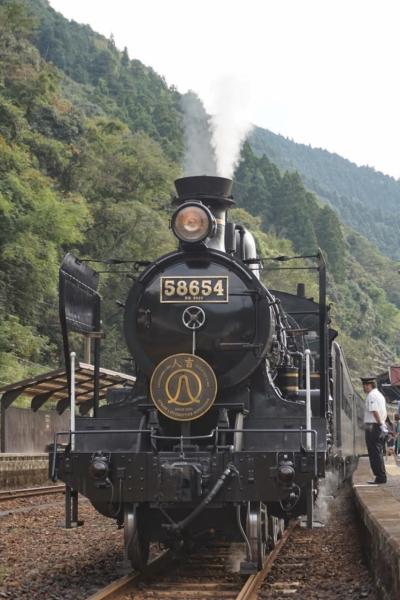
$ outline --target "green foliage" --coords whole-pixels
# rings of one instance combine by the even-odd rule
[[[0,377],[1,385],[14,382],[39,372],[45,368],[35,362],[41,359],[43,353],[48,353],[50,349],[48,345],[48,341],[45,337],[38,335],[33,327],[21,324],[17,316],[13,315],[2,315],[0,323]]]
[[[20,316],[25,323],[37,322],[42,312],[41,303],[46,299],[55,297],[55,283],[59,260],[59,250],[62,245],[67,243],[76,243],[82,239],[79,224],[85,222],[88,216],[83,200],[77,195],[62,196],[54,188],[47,178],[34,168],[27,152],[23,149],[8,145],[0,137],[0,205],[2,209],[0,213],[0,268],[3,284],[6,288],[6,299],[8,309]]]
[[[339,340],[349,350],[348,361],[355,376],[363,372],[379,372],[387,369],[390,360],[394,363],[400,351],[399,325],[400,321],[400,281],[393,276],[393,266],[390,260],[382,256],[365,238],[345,228],[340,224],[337,214],[327,205],[323,205],[315,195],[306,190],[298,173],[286,171],[283,176],[265,155],[259,158],[254,154],[249,144],[245,144],[235,176],[234,195],[239,204],[258,217],[257,223],[251,224],[250,229],[256,229],[256,237],[262,256],[271,256],[270,248],[274,248],[275,255],[296,253],[315,254],[317,247],[322,249],[326,259],[328,270],[328,297],[332,307],[331,316],[333,324],[341,333]],[[262,276],[267,285],[294,293],[298,281],[306,283],[307,295],[317,296],[316,281],[304,271],[268,271],[268,264],[264,264],[266,268]],[[268,234],[268,244],[257,229],[257,224]],[[271,236],[271,232],[280,237],[279,244]],[[278,251],[278,245],[286,245],[286,250]],[[300,266],[294,262],[290,266]]]
[[[371,240],[385,255],[394,259],[400,259],[400,215],[398,209],[400,198],[400,181],[367,167],[358,167],[353,163],[337,155],[318,148],[296,143],[289,139],[260,128],[255,127],[248,141],[257,156],[267,155],[281,170],[298,171],[306,187],[314,192],[332,207],[343,222]]]
[[[315,254],[318,247],[316,236],[310,216],[316,207],[316,201],[306,192],[298,174],[286,172],[283,176],[281,181],[281,185],[276,199],[275,218],[275,225],[279,234],[292,240],[297,251],[306,254]]]
[[[26,3],[0,0],[0,162],[0,314],[3,318],[0,330],[0,380],[4,383],[44,370],[60,359],[60,340],[57,310],[57,290],[58,270],[62,255],[67,250],[94,258],[120,257],[131,259],[150,259],[174,246],[165,209],[180,167],[170,159],[180,155],[182,144],[177,93],[167,88],[164,81],[137,61],[130,61],[127,52],[119,53],[113,43],[76,24],[69,24],[42,0]],[[120,320],[120,312],[115,305],[116,295],[123,299],[131,282],[124,274],[112,273],[102,277],[101,291],[104,295],[103,320],[107,336],[103,345],[105,362],[118,369],[126,353]],[[79,79],[78,70],[89,85],[85,87],[67,80],[65,75],[43,60],[28,39],[32,34],[37,43],[54,42],[46,50],[42,45],[43,57],[52,59],[62,69],[61,61],[74,78]],[[86,39],[91,50],[89,58],[82,49]],[[37,27],[29,12],[35,13]],[[80,339],[73,344],[80,350]]]
[[[335,276],[335,280],[339,283],[344,282],[345,272],[345,245],[341,226],[337,214],[329,207],[327,205],[316,211],[314,219],[314,229],[319,247],[324,249],[328,268]]]
[[[291,239],[296,252],[308,255],[316,254],[318,247],[322,248],[326,254],[328,265],[337,281],[342,280],[344,275],[343,253],[344,249],[343,237],[339,222],[334,212],[321,207],[316,197],[305,189],[300,177],[297,173],[286,172],[282,175],[266,156],[259,158],[254,154],[249,144],[245,143],[243,149],[240,162],[235,172],[234,195],[238,203],[252,213],[261,217],[264,230],[275,233],[280,237]]]
[[[17,139],[24,127],[24,123],[23,116],[20,110],[14,106],[11,102],[1,97],[0,98],[0,134],[5,140],[10,141]]]
[[[46,0],[0,0],[0,381],[10,382],[45,369],[59,361],[60,341],[57,308],[57,268],[65,251],[72,251],[83,257],[99,259],[115,258],[151,260],[176,247],[168,226],[168,205],[184,147],[180,95],[152,70],[116,49],[113,39],[107,40],[87,27],[68,21],[51,9]],[[353,224],[356,217],[365,229],[371,216],[378,224],[376,232],[381,244],[388,244],[386,233],[391,231],[392,216],[371,205],[365,185],[357,194],[351,169],[346,171],[336,192],[330,186],[343,159],[335,158],[335,169],[324,168],[326,156],[318,153],[318,160],[329,175],[319,180],[314,165],[301,177],[292,171],[297,153],[289,146],[284,163],[282,150],[289,142],[263,146],[257,131],[250,144],[245,144],[235,177],[234,194],[239,207],[231,212],[231,220],[242,223],[254,233],[260,254],[266,258],[284,254],[313,253],[321,246],[328,264],[333,323],[344,333],[339,340],[348,348],[348,359],[354,370],[379,368],[400,349],[399,328],[400,289],[391,261],[381,256],[365,238],[341,226],[337,214]],[[138,275],[128,266],[108,268],[101,278],[101,292],[104,299],[102,316],[106,337],[103,343],[103,364],[119,369],[127,352],[122,338],[121,313],[114,300],[123,300],[132,281],[126,275]],[[294,292],[299,281],[305,282],[308,296],[317,296],[315,272],[275,270],[277,262],[265,260],[262,278],[268,287]],[[210,148],[209,120],[198,98],[189,94],[185,99],[198,113],[197,129],[204,133],[205,147]],[[376,174],[383,189],[395,204],[396,186]],[[309,189],[320,191],[333,208],[324,205]],[[290,266],[304,266],[304,262],[292,261]],[[73,340],[78,352],[81,340]]]
[[[173,188],[173,180],[178,176],[179,168],[166,158],[160,146],[143,133],[132,134],[128,127],[118,120],[99,119],[87,123],[85,135],[75,147],[77,155],[69,175],[69,188],[78,191],[91,200],[110,202],[122,201],[128,199],[135,199],[145,203],[152,203],[156,197],[162,203],[169,199]]]
[[[168,226],[168,220],[165,214],[139,201],[132,200],[113,203],[101,208],[99,204],[95,212],[95,225],[88,233],[85,246],[87,256],[97,256],[101,258],[116,257],[134,260],[153,260],[161,254],[172,250],[177,246]],[[127,269],[113,268],[111,272],[102,276],[101,285],[101,293],[103,297],[103,320],[106,337],[103,355],[104,363],[113,368],[120,368],[124,358],[128,355],[123,336],[122,327],[122,310],[116,306],[116,299],[124,302],[132,282],[127,276]],[[134,276],[138,273],[130,272]]]
[[[13,44],[26,39],[33,34],[38,24],[36,19],[31,15],[25,2],[18,0],[2,0],[0,3],[0,29],[3,48],[10,43]]]
[[[249,211],[254,214],[263,216],[263,221],[267,228],[272,218],[272,213],[274,206],[274,199],[279,189],[281,182],[281,177],[277,168],[265,157],[260,161],[252,151],[249,144],[245,143],[242,149],[240,162],[235,172],[234,193],[235,198]]]
[[[270,289],[285,291],[291,293],[296,293],[297,284],[301,282],[304,283],[307,291],[307,297],[318,297],[318,288],[316,275],[309,271],[283,270],[279,268],[280,263],[273,260],[277,256],[292,256],[295,254],[292,242],[290,240],[277,236],[271,232],[265,232],[262,227],[261,218],[251,215],[243,209],[238,208],[230,211],[229,216],[230,221],[242,224],[254,235],[259,255],[267,260],[262,261],[261,279],[266,286]],[[304,267],[306,263],[302,260],[294,260],[290,262],[290,267]]]
[[[107,113],[124,121],[132,131],[143,131],[158,142],[171,159],[177,160],[182,157],[183,145],[179,96],[173,88],[168,88],[163,78],[137,60],[130,60],[126,49],[122,52],[118,51],[112,39],[108,40],[92,31],[90,27],[67,21],[62,15],[56,12],[41,0],[30,0],[30,9],[39,21],[40,26],[34,38],[34,42],[43,58],[55,65],[71,79],[82,84],[87,84],[87,97]]]

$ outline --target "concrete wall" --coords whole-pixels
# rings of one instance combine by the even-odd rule
[[[11,406],[4,411],[4,430],[2,433],[3,444],[2,451],[8,453],[42,453],[46,452],[48,444],[53,442],[54,432],[69,430],[69,411],[66,411],[63,415],[59,415],[55,410],[49,411],[40,411],[34,412],[29,409],[17,408]]]
[[[29,487],[37,485],[44,485],[49,483],[48,478],[48,458],[46,454],[40,454],[32,456],[27,455],[7,454],[0,454],[0,489],[10,489],[24,487]]]

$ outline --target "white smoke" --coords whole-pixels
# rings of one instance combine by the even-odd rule
[[[183,112],[183,116],[185,147],[185,151],[183,163],[183,176],[204,175],[208,175],[213,176],[217,175],[217,169],[215,153],[211,143],[211,133],[210,118],[207,114],[200,98],[194,92],[190,91],[180,97],[181,107]]]
[[[225,75],[213,83],[214,99],[210,107],[212,131],[212,143],[216,154],[218,175],[231,178],[240,156],[241,147],[247,136],[253,126],[247,117],[251,96],[249,85],[232,75]]]
[[[330,510],[333,503],[334,499],[338,492],[338,476],[336,472],[327,471],[326,474],[325,479],[320,480],[319,485],[319,492],[318,494],[314,512],[314,519],[322,523],[327,523],[330,517]]]
[[[246,553],[243,545],[233,544],[230,548],[230,552],[229,556],[227,560],[226,568],[228,572],[235,573],[239,572],[241,562],[246,561]]]

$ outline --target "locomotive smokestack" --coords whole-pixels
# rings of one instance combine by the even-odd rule
[[[233,182],[225,177],[205,176],[198,176],[186,177],[175,180],[175,185],[178,195],[173,204],[179,204],[184,201],[198,199],[198,200],[209,199],[212,203],[219,204],[223,204],[226,208],[234,204],[231,194]]]
[[[206,245],[211,248],[225,251],[225,234],[226,210],[235,204],[231,194],[233,181],[229,179],[220,177],[208,176],[195,176],[181,178],[174,181],[178,196],[173,199],[173,205],[180,205],[186,202],[193,201],[198,201],[207,206],[215,218],[217,225],[217,230],[214,236],[206,241]]]

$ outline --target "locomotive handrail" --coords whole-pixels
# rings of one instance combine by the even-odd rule
[[[55,432],[54,437],[51,477],[55,482],[56,459],[57,453],[57,440],[61,435],[69,436],[71,446],[71,441],[72,435],[115,434],[125,434],[129,433],[142,434],[150,434],[150,439],[180,440],[182,444],[183,440],[206,439],[217,438],[219,432],[228,433],[255,433],[259,434],[272,433],[291,434],[300,433],[300,443],[302,444],[304,434],[311,434],[314,443],[312,449],[314,456],[314,473],[317,477],[317,441],[318,435],[316,430],[303,428],[295,429],[248,429],[226,428],[220,429],[217,427],[210,432],[210,434],[193,436],[159,436],[155,434],[153,430],[145,429],[123,429],[113,430],[109,429],[97,430],[87,430],[71,431]],[[220,446],[216,444],[216,448],[226,448],[226,446]]]
[[[178,440],[193,439],[209,439],[215,436],[219,428],[212,430],[211,434],[195,436],[158,436],[154,434],[153,430],[137,429],[123,429],[113,430],[109,429],[95,430],[87,430],[55,432],[54,439],[51,476],[52,480],[55,480],[55,467],[57,451],[57,438],[64,435],[69,436],[70,440],[69,444],[71,445],[72,438],[76,435],[91,434],[125,434],[130,433],[141,434],[145,433],[150,434],[150,438]]]
[[[69,444],[71,447],[71,442],[72,436],[87,434],[101,434],[134,433],[140,434],[141,433],[151,433],[151,430],[144,430],[138,429],[132,430],[128,429],[128,430],[123,429],[115,430],[104,429],[100,430],[87,430],[69,431],[55,432],[54,436],[53,451],[52,464],[51,477],[54,482],[55,480],[55,473],[57,450],[57,438],[64,435],[70,438]]]
[[[211,439],[215,436],[217,440],[218,431],[218,427],[213,429],[210,434],[202,435],[190,436],[192,435],[186,436],[181,435],[179,436],[159,436],[153,432],[149,435],[151,439],[161,439],[180,440],[180,446],[181,456],[184,452],[184,448],[183,441],[186,440]],[[216,442],[215,444],[216,448],[217,446]]]
[[[162,436],[151,433],[150,437],[153,439],[166,439],[173,440],[200,439],[209,439],[213,437],[220,430],[217,428],[212,430],[210,434],[205,435],[201,435],[177,436]],[[227,431],[225,428],[223,431]]]
[[[223,433],[235,432],[244,433],[282,433],[286,434],[295,433],[300,433],[300,439],[301,445],[303,442],[303,434],[311,434],[313,441],[313,448],[311,449],[314,455],[314,473],[317,477],[317,442],[318,434],[316,430],[312,429],[308,429],[300,427],[299,429],[226,429],[222,429]]]

